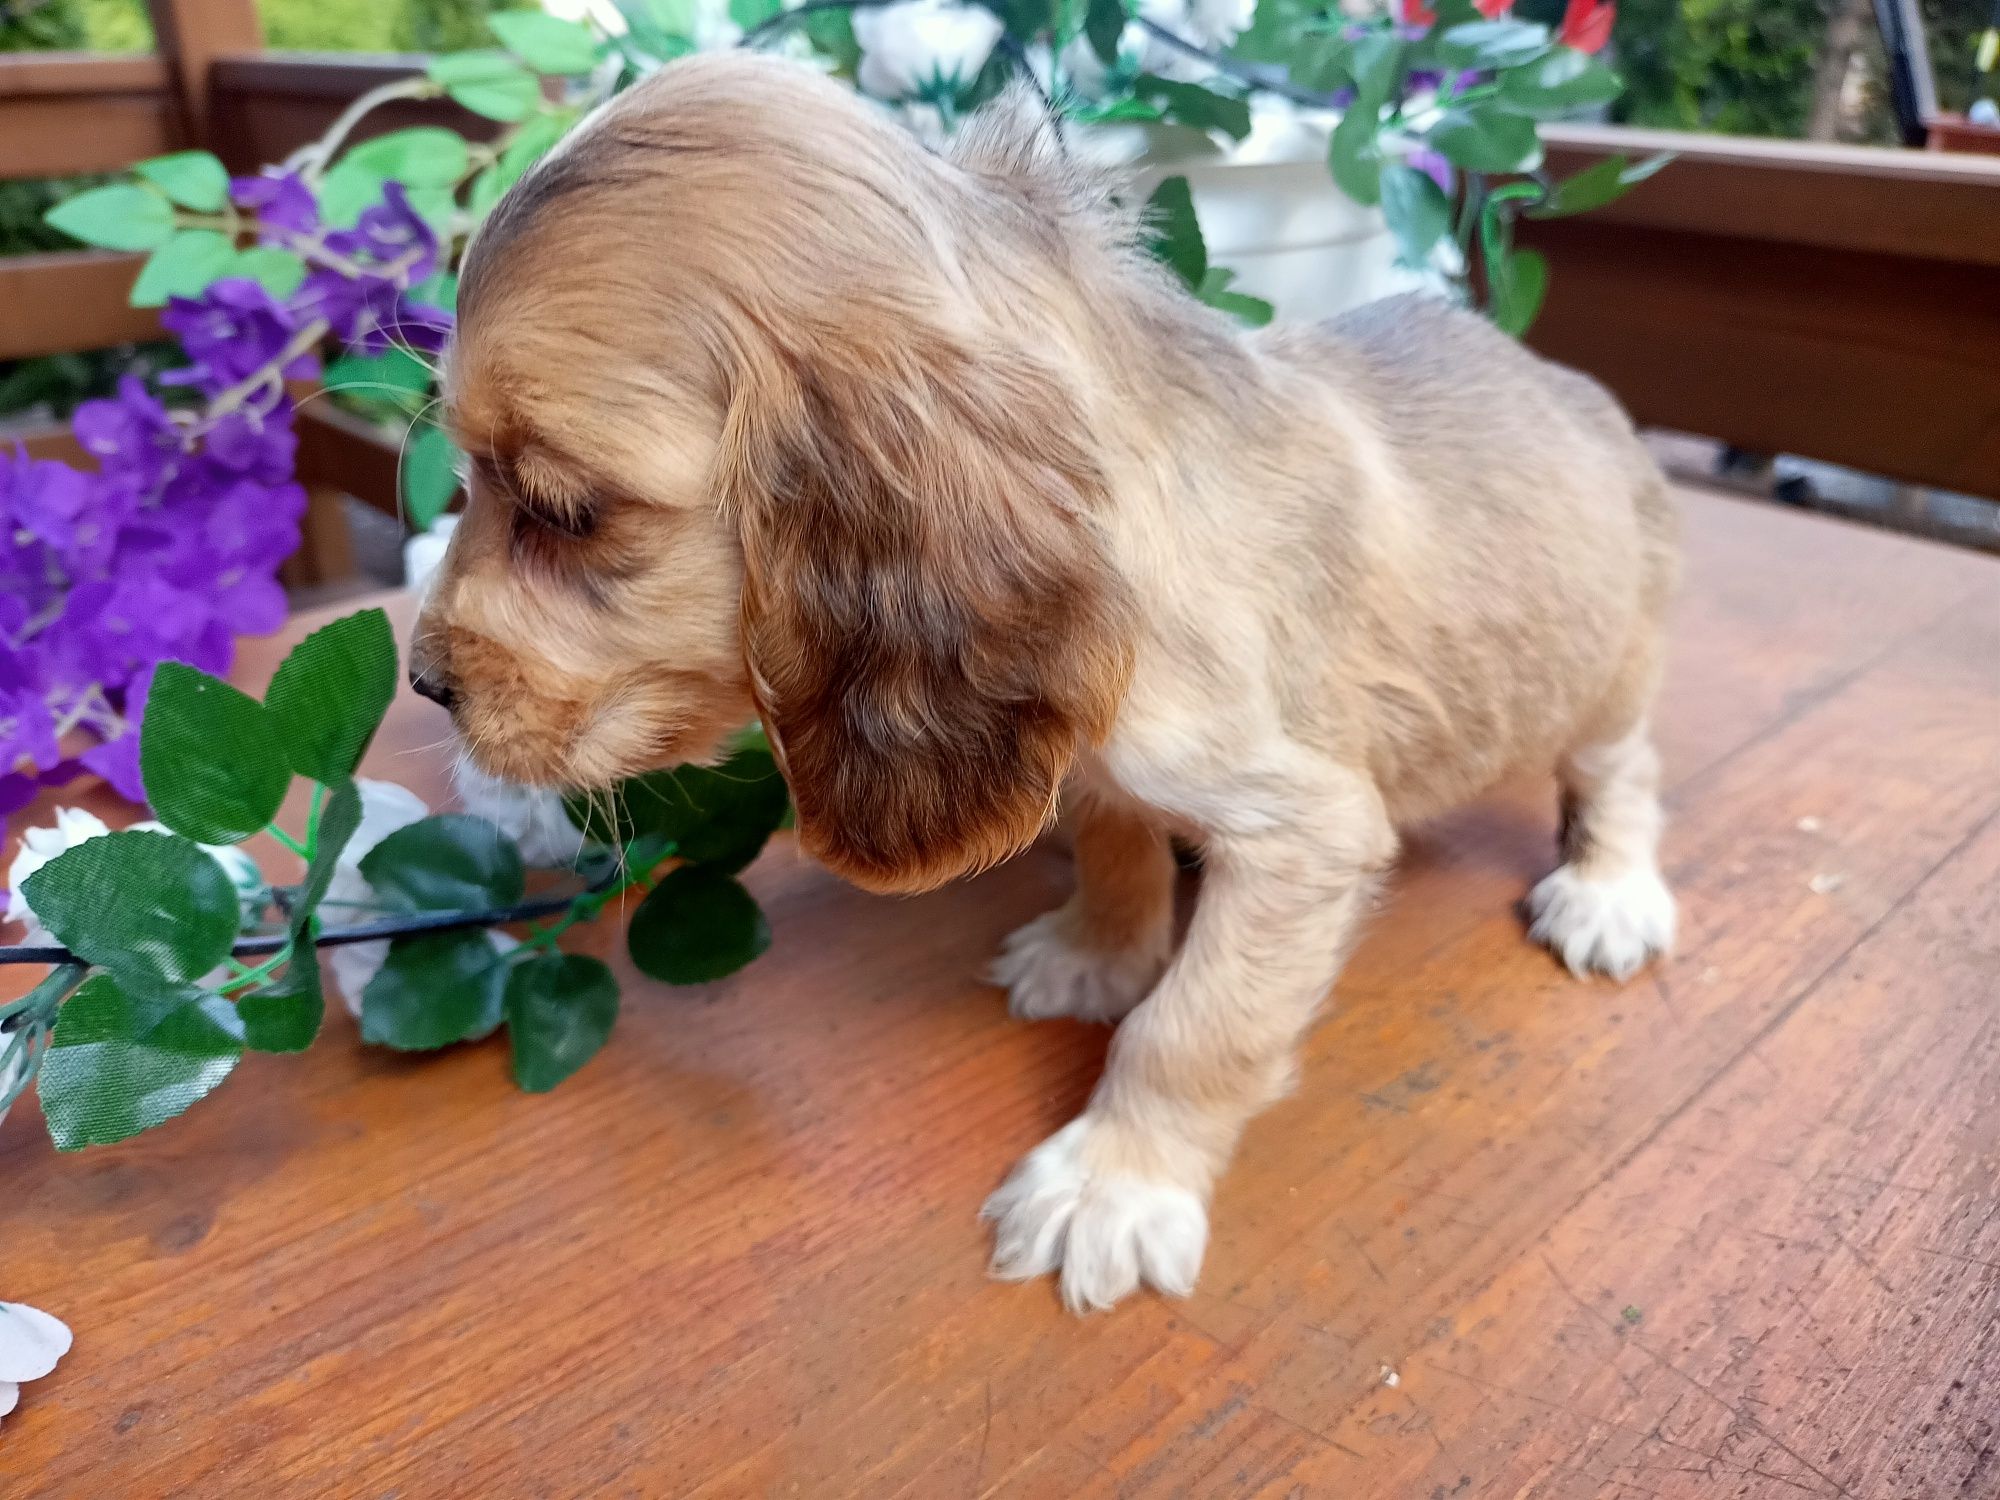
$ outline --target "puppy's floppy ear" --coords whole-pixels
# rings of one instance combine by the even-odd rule
[[[1056,374],[1020,353],[967,349],[946,337],[903,327],[864,348],[845,337],[761,362],[734,397],[723,451],[724,501],[738,517],[744,554],[743,631],[751,678],[767,729],[792,785],[803,845],[839,873],[872,889],[921,890],[1003,859],[1027,844],[1050,818],[1060,782],[1082,743],[1107,736],[1130,673],[1129,602],[1093,528],[1105,484]]]

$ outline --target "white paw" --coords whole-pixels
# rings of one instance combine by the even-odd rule
[[[1026,1021],[1065,1016],[1087,1021],[1110,1023],[1122,1018],[1149,992],[1166,965],[1170,937],[1162,931],[1158,941],[1134,948],[1100,952],[1080,944],[1071,935],[1076,924],[1068,907],[1045,914],[1009,935],[987,973],[990,981],[1009,990],[1011,1014]]]
[[[1202,1198],[1185,1187],[1126,1173],[1108,1172],[1085,1164],[1094,1123],[1087,1116],[1072,1122],[1027,1155],[985,1205],[981,1215],[997,1225],[992,1274],[1017,1281],[1059,1270],[1064,1303],[1075,1313],[1107,1308],[1145,1283],[1168,1295],[1188,1296],[1198,1275],[1207,1240],[1207,1214]]]
[[[1674,898],[1655,868],[1645,867],[1606,877],[1585,876],[1566,864],[1542,880],[1528,896],[1529,937],[1551,949],[1576,976],[1599,972],[1620,980],[1630,977],[1651,958],[1672,951],[1676,922]]]

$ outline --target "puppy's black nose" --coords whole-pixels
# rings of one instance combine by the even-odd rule
[[[417,693],[442,707],[448,712],[453,710],[458,699],[455,687],[439,667],[415,667],[410,674],[410,684]]]

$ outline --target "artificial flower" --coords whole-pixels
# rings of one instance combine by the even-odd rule
[[[32,945],[52,940],[35,917],[24,892],[25,882],[45,865],[76,846],[114,831],[93,813],[79,807],[57,807],[52,825],[24,830],[19,849],[8,871],[8,901],[4,920],[28,925],[27,943]],[[267,898],[267,885],[252,859],[238,847],[202,844],[198,846],[219,864],[247,911],[261,908]],[[149,821],[132,825],[131,831],[170,833],[163,823]]]
[[[268,167],[260,176],[231,178],[230,195],[237,206],[254,212],[266,240],[282,243],[284,236],[309,236],[318,226],[318,205],[312,190],[297,173]]]
[[[41,932],[23,891],[24,882],[52,860],[89,839],[107,834],[110,830],[103,820],[84,808],[59,807],[54,810],[54,823],[48,827],[28,829],[23,832],[19,848],[8,872],[8,902],[4,920],[30,923],[31,932]],[[43,940],[30,936],[30,944]]]
[[[1594,53],[1603,49],[1611,40],[1616,8],[1612,0],[1568,0],[1558,36],[1562,44],[1586,53]]]
[[[862,54],[856,80],[863,91],[886,102],[921,97],[934,101],[952,98],[977,77],[1004,31],[999,17],[985,7],[942,0],[897,0],[893,3],[852,11],[853,30]]]
[[[55,1317],[25,1304],[0,1301],[0,1417],[12,1412],[18,1403],[20,1384],[47,1376],[72,1346],[73,1337],[67,1326]]]
[[[427,595],[458,523],[457,514],[439,516],[428,530],[412,535],[403,542],[404,586],[421,600]]]
[[[551,788],[520,785],[485,773],[462,752],[453,762],[452,782],[463,811],[491,823],[514,840],[527,864],[544,867],[568,867],[582,851],[584,836],[569,816],[562,796]]]
[[[429,807],[414,792],[398,784],[363,778],[355,780],[361,803],[361,817],[355,831],[341,851],[326,892],[323,920],[337,926],[372,920],[367,908],[380,899],[359,869],[361,860],[389,835],[430,815]],[[329,965],[337,988],[352,1015],[360,1015],[363,991],[387,958],[388,940],[338,945],[327,950]]]

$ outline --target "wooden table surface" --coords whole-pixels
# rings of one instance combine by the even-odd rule
[[[608,1050],[552,1096],[516,1093],[499,1043],[417,1060],[362,1048],[344,1012],[305,1057],[257,1056],[187,1117],[128,1145],[58,1157],[28,1101],[0,1129],[0,1294],[57,1312],[76,1329],[75,1350],[0,1428],[0,1495],[112,1500],[239,1496],[1410,1497],[1846,1496],[1866,1500],[2000,1497],[2000,564],[1745,503],[1688,495],[1690,573],[1660,725],[1671,785],[1667,866],[1684,902],[1681,956],[1624,988],[1574,981],[1522,940],[1511,905],[1552,860],[1552,794],[1541,784],[1505,789],[1415,838],[1393,892],[1310,1043],[1301,1091],[1256,1122],[1219,1194],[1201,1287],[1181,1304],[1145,1297],[1085,1321],[1064,1314],[1050,1285],[989,1283],[978,1205],[1016,1157],[1079,1107],[1101,1063],[1106,1033],[1067,1022],[1017,1026],[977,975],[1003,934],[1065,894],[1065,857],[1042,848],[977,881],[913,900],[870,898],[775,849],[750,874],[776,930],[771,954],[728,983],[682,992],[634,979]],[[439,714],[413,699],[396,705],[367,769],[437,793]],[[243,679],[261,686],[279,646],[246,651]]]

